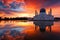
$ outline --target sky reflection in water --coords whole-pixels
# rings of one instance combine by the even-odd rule
[[[16,20],[18,21],[0,21],[0,40],[60,40],[60,21],[56,22],[52,21],[20,21]]]

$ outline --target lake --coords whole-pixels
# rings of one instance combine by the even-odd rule
[[[24,21],[18,20],[13,20],[15,21],[8,20],[10,21],[0,21],[0,40],[60,40],[60,21],[26,21],[22,20]]]

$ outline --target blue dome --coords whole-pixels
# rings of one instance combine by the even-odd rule
[[[45,8],[41,8],[40,10],[40,14],[42,12],[46,12]]]

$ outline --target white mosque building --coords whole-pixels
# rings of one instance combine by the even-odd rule
[[[33,19],[34,20],[54,20],[54,16],[52,14],[52,10],[51,8],[48,14],[47,15],[45,8],[41,8],[40,11],[39,16],[38,13],[39,12],[35,11],[35,15]]]

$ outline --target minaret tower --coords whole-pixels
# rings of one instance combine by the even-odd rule
[[[35,16],[39,14],[38,13],[36,9],[35,12]]]
[[[50,7],[49,15],[52,15],[52,9]]]

